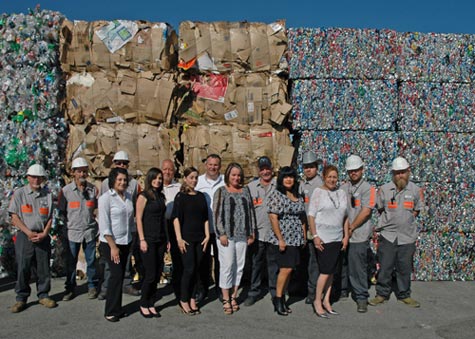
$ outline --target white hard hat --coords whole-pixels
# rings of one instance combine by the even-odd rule
[[[27,175],[34,176],[42,177],[46,177],[46,172],[44,168],[40,165],[39,164],[35,164],[33,165],[32,165],[28,168]]]
[[[350,155],[346,160],[345,169],[348,171],[355,170],[360,168],[364,166],[364,164],[362,160],[359,156],[355,155]]]
[[[302,164],[304,165],[308,165],[321,162],[317,157],[315,153],[311,151],[308,151],[304,153],[302,159]]]
[[[80,157],[77,158],[73,160],[71,168],[73,169],[78,168],[84,167],[88,167],[88,163],[87,162],[84,158]]]
[[[123,151],[118,151],[114,156],[113,161],[123,160],[124,161],[129,161],[129,158],[127,152]]]
[[[409,168],[410,166],[406,159],[402,157],[397,157],[397,158],[393,160],[391,169],[394,171],[404,170]]]

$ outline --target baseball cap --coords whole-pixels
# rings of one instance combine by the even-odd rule
[[[272,163],[268,156],[263,156],[258,159],[258,168],[261,169],[266,168],[264,167],[271,168],[272,168]]]

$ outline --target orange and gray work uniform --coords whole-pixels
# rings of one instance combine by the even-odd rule
[[[369,245],[369,240],[372,234],[372,227],[371,216],[366,221],[353,231],[343,264],[341,276],[342,280],[341,285],[344,290],[348,291],[350,285],[353,292],[354,299],[364,301],[369,298],[368,273],[368,269],[369,259],[368,255]],[[347,207],[350,226],[364,208],[374,209],[376,205],[376,188],[362,178],[358,183],[354,184],[348,182],[341,186],[341,189],[347,193],[348,202]]]
[[[98,194],[97,189],[93,184],[87,182],[86,186],[83,191],[79,190],[75,182],[72,182],[63,188],[60,195],[58,207],[60,211],[67,219],[67,236],[68,240],[78,243],[87,242],[95,240],[98,230],[98,226],[95,217],[94,212],[97,207],[97,198]]]
[[[320,176],[316,175],[315,177],[310,180],[305,180],[305,179],[300,182],[299,191],[299,193],[303,196],[304,200],[306,213],[308,214],[308,208],[311,196],[312,196],[313,192],[316,188],[321,187],[323,186],[323,182]],[[311,236],[306,238],[310,240],[311,240]]]
[[[398,245],[402,245],[416,242],[417,238],[417,230],[416,219],[413,213],[420,211],[423,207],[423,195],[422,191],[417,185],[410,181],[402,191],[398,192],[395,184],[391,181],[380,188],[377,195],[377,209],[381,212],[377,229],[385,239],[391,242],[397,241]]]
[[[341,186],[341,189],[347,193],[348,199],[348,216],[350,224],[354,221],[364,207],[368,208],[372,210],[376,207],[376,188],[363,179],[362,178],[359,182],[353,185],[350,181]],[[368,218],[367,221],[354,230],[350,239],[350,243],[358,243],[367,242],[370,238],[372,234],[372,225],[371,218]]]
[[[256,214],[256,241],[250,246],[249,250],[251,257],[251,281],[250,288],[247,296],[257,301],[262,292],[261,283],[264,275],[263,273],[264,263],[267,262],[268,289],[272,297],[275,297],[276,284],[278,271],[278,267],[275,256],[269,249],[269,239],[272,232],[272,227],[267,209],[267,199],[271,193],[275,190],[276,184],[275,178],[267,185],[262,185],[259,178],[247,184],[249,189]]]
[[[16,238],[15,247],[17,266],[17,279],[15,290],[17,295],[16,300],[25,302],[30,295],[31,291],[29,283],[30,279],[31,265],[35,263],[38,277],[37,286],[37,294],[39,299],[48,297],[50,289],[50,267],[49,269],[51,251],[50,244],[50,236],[45,237],[41,242],[35,243],[29,240],[25,233],[19,231]],[[31,231],[39,233],[43,231],[52,217],[52,195],[46,187],[34,192],[28,184],[15,191],[10,203],[8,210],[10,214],[16,214]]]
[[[392,182],[387,183],[380,188],[377,195],[377,208],[381,213],[377,230],[380,232],[379,243],[377,254],[380,265],[376,288],[377,295],[388,298],[392,290],[392,278],[393,270],[395,269],[397,281],[397,288],[395,291],[397,299],[403,299],[411,296],[411,278],[413,258],[415,251],[415,243],[417,239],[417,230],[416,215],[424,206],[422,190],[416,185],[413,182],[409,181],[406,187],[402,190],[398,192],[396,185]]]
[[[85,255],[87,267],[88,288],[97,288],[98,280],[95,267],[96,249],[96,238],[98,230],[98,226],[95,217],[94,212],[97,207],[97,198],[98,192],[96,187],[92,184],[88,182],[81,192],[74,181],[64,187],[60,194],[58,206],[61,213],[66,219],[67,238],[69,245],[70,255],[67,262],[65,289],[68,291],[73,291],[76,285],[76,267],[80,248],[82,244]]]

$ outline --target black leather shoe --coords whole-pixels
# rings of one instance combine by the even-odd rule
[[[145,314],[142,309],[143,308],[139,308],[140,314],[145,318],[153,318],[153,314],[149,311],[151,313]]]
[[[318,316],[316,317],[327,319],[329,319],[329,317],[327,313],[324,313],[320,314],[316,312],[314,313]]]
[[[244,302],[244,305],[247,306],[251,306],[255,304],[256,300],[257,299],[251,296],[248,296]]]
[[[333,315],[339,315],[339,313],[333,310],[327,310],[327,313]]]
[[[315,297],[309,296],[307,296],[305,300],[305,304],[309,305],[313,304],[313,303],[315,299]]]
[[[358,300],[357,303],[357,312],[362,313],[366,313],[368,309],[367,302],[366,300]]]
[[[107,321],[112,322],[119,322],[120,320],[120,318],[116,316],[106,316],[104,317]]]
[[[317,317],[327,319],[329,319],[329,317],[327,313],[326,312],[322,313],[318,313],[317,311],[314,303],[312,303],[312,307],[313,311],[317,316]]]
[[[283,302],[283,298],[279,297],[275,297],[273,301],[274,303],[274,311],[277,312],[278,315],[284,316],[288,316],[288,313],[284,307]]]

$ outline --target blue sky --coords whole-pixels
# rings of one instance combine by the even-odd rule
[[[389,28],[402,32],[411,31],[445,33],[464,33],[475,34],[475,0],[434,0],[430,1],[406,0],[391,1],[385,0],[358,1],[338,0],[321,1],[317,0],[292,1],[288,0],[230,0],[226,1],[208,0],[196,1],[184,0],[176,1],[158,0],[37,0],[0,0],[0,13],[26,13],[28,8],[32,8],[39,3],[41,8],[60,11],[70,19],[87,20],[87,21],[121,19],[167,22],[177,29],[180,22],[185,20],[202,21],[243,21],[271,23],[277,19],[286,19],[287,27]]]

